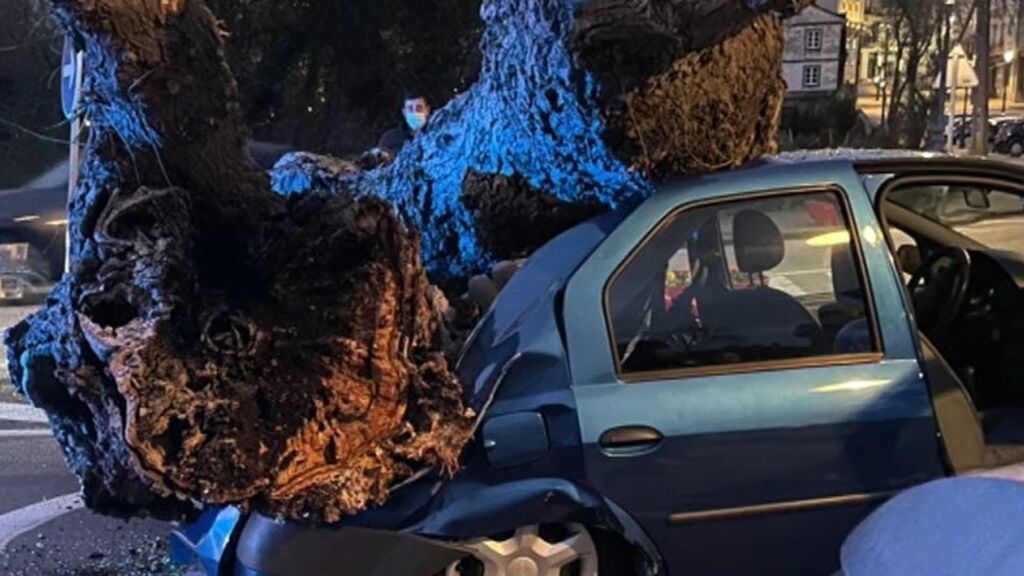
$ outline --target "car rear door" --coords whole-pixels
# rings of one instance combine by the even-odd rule
[[[895,270],[867,195],[849,163],[831,162],[766,168],[714,177],[667,189],[639,207],[580,268],[567,287],[564,310],[567,343],[589,480],[603,495],[633,515],[658,547],[670,573],[693,575],[823,575],[838,568],[838,549],[846,534],[877,505],[899,490],[944,475],[935,424]],[[843,307],[860,298],[860,317]]]

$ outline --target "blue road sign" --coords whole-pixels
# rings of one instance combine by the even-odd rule
[[[78,80],[79,72],[79,62],[78,53],[71,38],[65,36],[61,68],[61,92],[63,112],[68,119],[73,118],[78,102],[80,84]]]

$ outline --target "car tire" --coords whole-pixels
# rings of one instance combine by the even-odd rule
[[[443,576],[512,576],[520,574],[529,574],[539,576],[630,576],[634,574],[631,555],[625,545],[606,533],[589,529],[584,524],[525,526],[512,533],[492,538],[484,538],[464,543],[471,555],[449,567]]]
[[[1024,155],[1024,143],[1020,142],[1015,142],[1011,144],[1009,149],[1010,155],[1016,158]]]

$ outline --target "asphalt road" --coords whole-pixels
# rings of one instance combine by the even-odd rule
[[[0,574],[8,576],[176,576],[183,571],[170,568],[167,556],[167,542],[170,526],[162,522],[133,520],[129,522],[101,517],[83,509],[77,499],[78,485],[76,478],[68,472],[61,452],[41,414],[30,409],[15,394],[7,379],[6,358],[0,362],[0,455]],[[34,309],[26,307],[0,307],[0,331],[8,328]]]

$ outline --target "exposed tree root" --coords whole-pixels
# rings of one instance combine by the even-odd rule
[[[781,72],[783,40],[781,21],[767,15],[722,44],[680,58],[666,71],[652,78],[626,95],[624,106],[616,112],[610,124],[626,136],[628,145],[622,147],[625,154],[635,159],[635,166],[654,177],[676,174],[706,173],[740,166],[752,160],[777,151],[777,137],[785,87]]]

